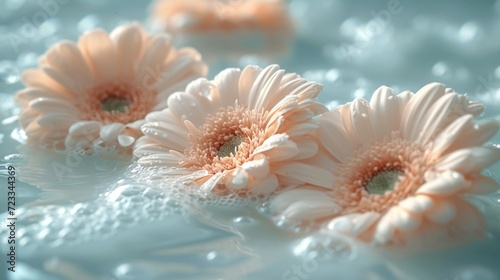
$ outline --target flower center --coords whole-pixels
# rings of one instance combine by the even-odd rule
[[[244,137],[236,135],[233,135],[230,140],[226,142],[219,148],[218,155],[220,158],[234,156],[237,152],[240,144],[244,141]]]
[[[426,152],[426,148],[402,138],[395,131],[389,138],[362,148],[354,153],[347,162],[342,162],[335,174],[338,179],[337,186],[332,193],[334,201],[343,207],[345,213],[361,213],[369,211],[383,212],[415,192],[425,181],[424,177],[427,170],[431,169],[433,164]]]
[[[395,169],[393,170],[385,170],[374,175],[368,182],[365,186],[365,189],[371,194],[378,194],[383,195],[386,191],[390,191],[394,190],[395,185],[399,182],[399,178],[404,174],[402,171]]]
[[[222,108],[214,115],[207,116],[198,136],[190,135],[191,146],[187,148],[184,152],[186,159],[181,161],[182,166],[188,168],[204,169],[213,174],[233,169],[249,160],[253,152],[265,139],[265,125],[264,121],[268,113],[263,111],[251,110],[239,106]]]
[[[127,83],[114,82],[94,87],[77,99],[75,105],[79,108],[81,120],[93,120],[101,122],[105,124],[116,122],[127,124],[144,118],[147,113],[156,105],[156,90],[149,91],[142,87]]]
[[[129,109],[130,103],[127,99],[116,97],[109,97],[102,101],[102,110],[112,113],[124,113]]]

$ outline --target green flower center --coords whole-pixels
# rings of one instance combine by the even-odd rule
[[[112,97],[110,97],[105,99],[102,103],[102,110],[112,113],[125,113],[129,109],[130,103],[127,99]]]
[[[237,153],[239,145],[243,142],[244,138],[244,137],[236,135],[235,134],[232,138],[227,141],[220,147],[218,151],[218,155],[220,158],[233,156]]]
[[[372,177],[365,186],[365,189],[371,194],[376,194],[383,195],[387,191],[393,191],[395,186],[399,181],[400,176],[404,173],[399,170],[383,170]]]

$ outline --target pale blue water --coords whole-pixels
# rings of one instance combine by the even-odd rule
[[[475,200],[489,222],[489,236],[484,240],[431,252],[391,256],[341,237],[329,238],[277,227],[266,214],[266,208],[252,202],[244,203],[221,199],[218,203],[226,206],[206,205],[176,191],[160,192],[146,170],[140,169],[129,161],[74,156],[19,149],[22,136],[14,117],[20,112],[11,99],[15,91],[22,87],[18,76],[23,69],[35,66],[37,57],[52,44],[62,39],[76,40],[80,33],[96,27],[111,28],[131,20],[146,22],[147,8],[139,1],[99,1],[67,0],[47,11],[37,1],[0,0],[0,120],[1,191],[0,200],[2,251],[0,259],[0,279],[257,279],[500,279],[500,193]],[[368,98],[377,87],[384,84],[399,90],[415,90],[432,81],[441,82],[486,104],[485,118],[500,118],[500,1],[362,1],[294,0],[289,3],[299,32],[288,56],[264,59],[245,57],[239,61],[211,60],[210,78],[225,67],[241,67],[249,63],[278,63],[285,69],[326,85],[320,100],[332,107],[360,96]],[[5,240],[7,231],[5,219],[7,210],[5,165],[18,166],[16,239],[17,245],[16,273],[7,272]],[[485,172],[499,180],[500,163]],[[47,18],[33,19],[41,11],[46,11]],[[499,134],[489,144],[500,144]],[[34,29],[28,31],[26,21],[33,23]],[[40,3],[59,3],[48,0]]]

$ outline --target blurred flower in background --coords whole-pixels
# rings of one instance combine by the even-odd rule
[[[157,0],[152,4],[151,20],[156,28],[173,34],[179,44],[195,46],[206,57],[228,57],[237,58],[242,55],[253,54],[268,56],[286,51],[293,38],[293,26],[285,1],[279,0]]]

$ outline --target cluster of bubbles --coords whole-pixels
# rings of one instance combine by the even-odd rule
[[[123,182],[119,182],[116,188],[94,201],[74,204],[69,206],[61,205],[51,205],[38,207],[20,208],[16,214],[17,220],[17,243],[24,248],[33,249],[49,247],[53,248],[62,246],[69,247],[95,240],[105,240],[117,234],[118,231],[135,226],[139,223],[154,222],[174,214],[180,214],[182,210],[178,203],[167,197],[160,190],[139,184],[130,184]],[[1,227],[0,236],[4,237],[8,236],[5,227]]]

